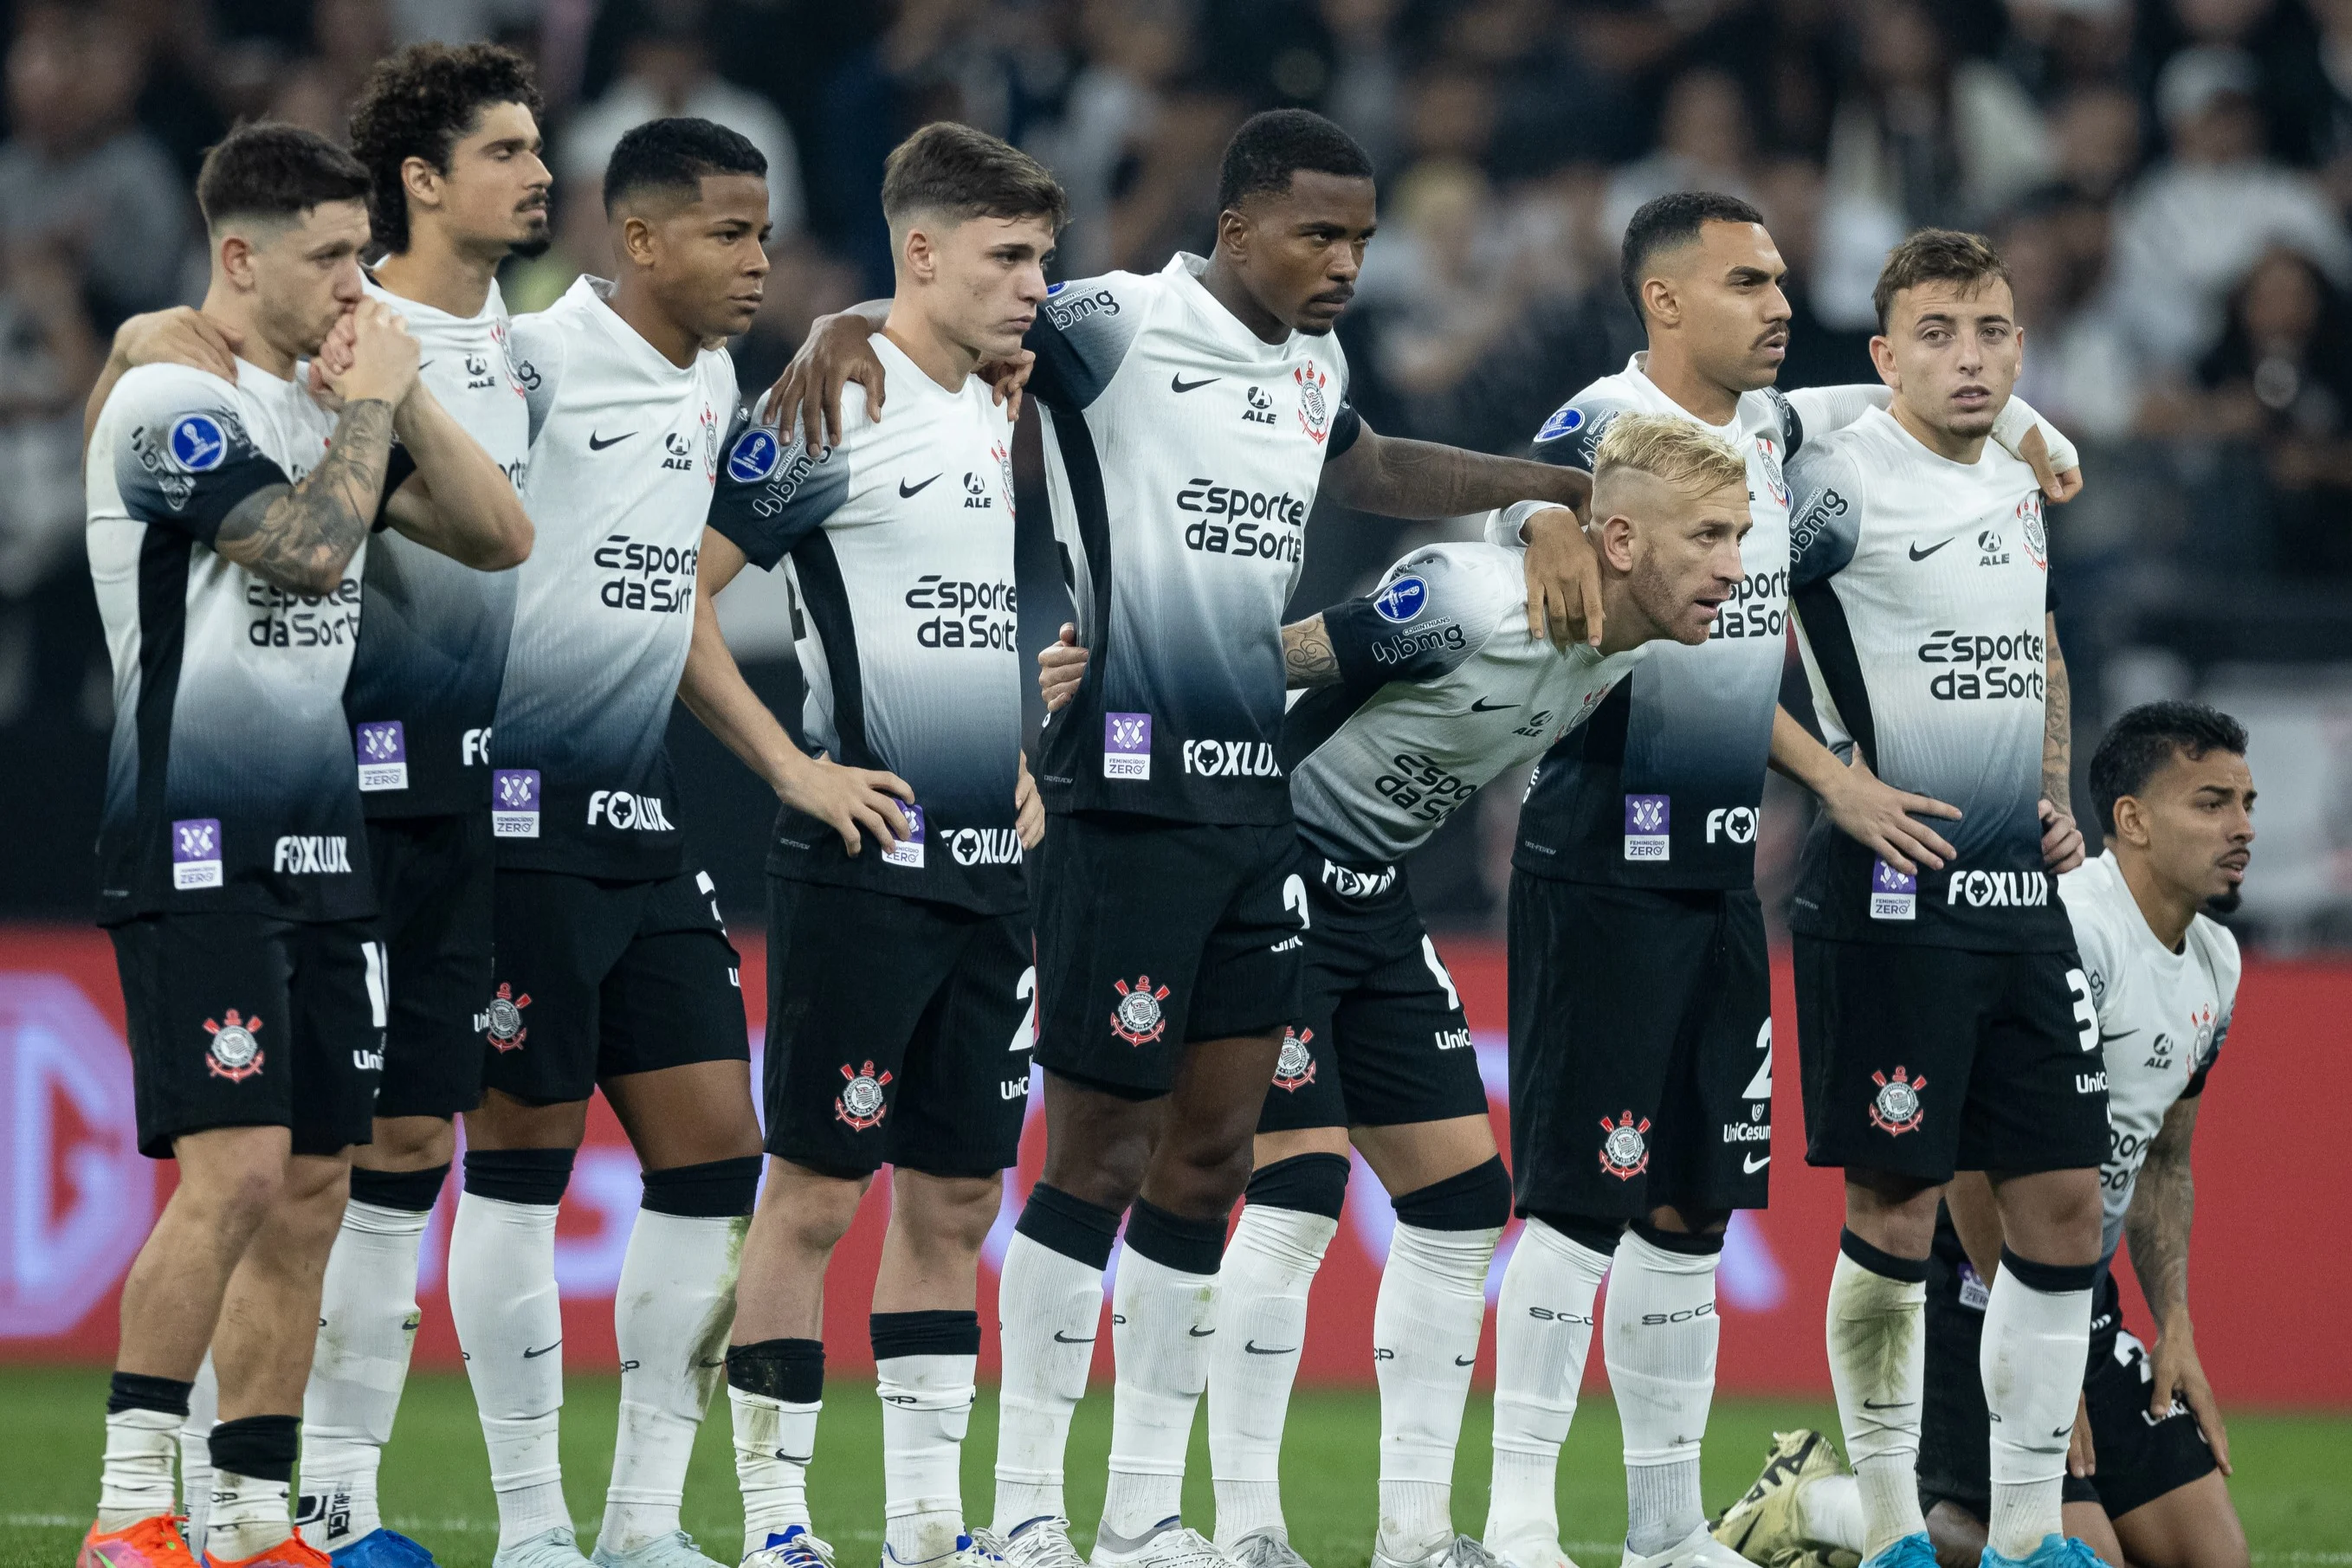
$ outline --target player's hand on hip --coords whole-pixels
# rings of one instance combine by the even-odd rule
[[[1045,815],[1042,800],[1023,756],[1017,778],[1015,796],[1016,831],[1024,850],[1034,852],[1041,843],[1046,830]]]
[[[1895,789],[1877,779],[1857,750],[1838,784],[1822,798],[1822,805],[1839,829],[1880,856],[1896,870],[1915,876],[1922,867],[1936,871],[1958,856],[1954,847],[1932,828],[1916,819],[1924,816],[1958,821],[1963,814],[1959,809],[1943,801]]]
[[[2226,1428],[2195,1345],[2193,1332],[2184,1312],[2163,1330],[2151,1352],[2152,1382],[2148,1417],[2152,1423],[2167,1416],[2176,1398],[2186,1405],[2203,1434],[2221,1472],[2226,1477],[2232,1475]]]
[[[914,803],[913,789],[892,772],[844,767],[821,753],[803,768],[795,768],[777,790],[782,802],[824,821],[841,837],[846,853],[855,857],[862,852],[861,832],[871,835],[887,851],[895,850],[910,831],[908,821],[898,809],[898,801]]]
[[[2095,1473],[2096,1464],[2095,1442],[2087,1409],[2086,1397],[2078,1392],[2078,1406],[2070,1439],[2066,1463],[2067,1474],[2078,1479],[2085,1479]]]
[[[1007,422],[1017,422],[1021,410],[1024,390],[1034,368],[1035,353],[1024,348],[1003,359],[983,362],[976,370],[990,383],[992,400],[1005,408]]]
[[[130,317],[115,331],[111,352],[127,367],[161,363],[182,364],[214,373],[232,382],[237,380],[236,357],[244,343],[243,332],[185,306]]]
[[[1597,645],[1601,640],[1603,622],[1598,559],[1580,518],[1565,507],[1547,508],[1530,515],[1521,528],[1528,543],[1523,563],[1528,592],[1528,624],[1530,637],[1549,640],[1563,648],[1574,641]]]
[[[1074,624],[1066,622],[1060,627],[1056,642],[1039,651],[1039,688],[1048,714],[1057,711],[1073,700],[1082,682],[1088,659],[1088,650],[1077,645]]]
[[[339,374],[330,372],[330,386],[346,403],[377,399],[397,408],[415,383],[419,359],[419,348],[400,316],[377,299],[366,298],[347,314],[351,329],[351,363]]]
[[[780,431],[798,426],[804,447],[811,455],[825,452],[839,441],[843,428],[841,403],[844,388],[853,381],[866,390],[867,417],[878,423],[885,400],[885,373],[870,340],[876,328],[869,319],[851,310],[817,318],[796,354],[767,392],[767,417]]]
[[[2037,803],[2043,831],[2042,847],[2046,868],[2053,873],[2063,874],[2079,867],[2085,858],[2084,836],[2073,817],[2046,798]]]

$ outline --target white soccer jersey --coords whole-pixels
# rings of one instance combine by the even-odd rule
[[[362,628],[346,695],[365,808],[370,818],[448,814],[484,809],[491,794],[488,738],[505,665],[519,573],[478,571],[380,525],[362,591]],[[420,380],[515,484],[522,479],[531,432],[523,387],[510,358],[507,311],[495,282],[480,313],[462,319],[389,292],[370,279],[367,293],[402,315],[420,348]],[[388,491],[415,470],[404,451],[396,451]]]
[[[1643,664],[1652,644],[1606,656],[1581,643],[1564,651],[1527,632],[1523,570],[1517,553],[1492,545],[1463,543],[1432,546],[1397,561],[1372,592],[1323,612],[1342,684],[1308,692],[1290,711],[1281,750],[1300,833],[1328,859],[1360,866],[1392,862],[1423,841],[1484,784],[1511,767],[1533,759],[1591,716],[1616,685]]]
[[[533,552],[522,568],[494,732],[492,818],[502,865],[632,880],[667,877],[683,870],[684,843],[664,737],[691,635],[697,560],[722,448],[738,401],[731,362],[724,349],[704,350],[684,368],[670,362],[604,303],[611,285],[583,277],[550,309],[512,322],[518,372],[525,388],[533,429],[522,496],[537,532]]]
[[[341,701],[361,618],[363,543],[330,594],[290,594],[214,552],[211,543],[236,504],[268,486],[299,483],[323,457],[337,420],[312,402],[301,386],[240,360],[236,382],[175,363],[133,368],[107,398],[86,461],[88,555],[114,668],[115,716],[100,843],[101,922],[161,912],[246,911],[322,922],[373,913],[351,741]]]
[[[846,854],[829,825],[785,806],[768,867],[781,874],[961,904],[987,913],[1009,913],[1027,904],[1013,803],[1023,724],[1010,445],[1013,426],[977,376],[954,393],[940,387],[883,334],[872,340],[891,389],[887,419],[869,419],[862,387],[845,388],[841,441],[818,458],[762,423],[743,431],[731,446],[709,521],[758,566],[787,570],[801,614],[796,645],[806,686],[803,729],[807,744],[847,766],[891,770],[915,789],[913,833],[896,852]]]
[[[1280,616],[1301,570],[1304,530],[1325,462],[1351,444],[1361,424],[1344,402],[1348,369],[1336,337],[1293,333],[1278,345],[1261,341],[1201,285],[1202,259],[1181,254],[1155,276],[1117,273],[1056,287],[1027,339],[1038,360],[1027,390],[1042,407],[1050,504],[1089,664],[1075,699],[1045,726],[1040,784],[1054,810],[1112,810],[1200,822],[1279,823],[1289,820],[1288,798],[1276,758],[1285,699]]]
[[[2229,1030],[2241,970],[2239,949],[2231,932],[2201,914],[2193,917],[2179,952],[2166,948],[2150,929],[2111,852],[2057,879],[2095,1008],[2097,1041],[2105,1046],[2112,1146],[2102,1170],[2103,1259],[2113,1259],[2147,1150],[2177,1100],[2199,1094]]]
[[[1844,430],[1810,438],[1791,467],[1794,500],[1792,594],[1801,644],[1819,716],[1832,746],[1843,757],[1856,748],[1886,783],[1959,807],[1963,818],[1933,824],[1958,852],[1954,864],[1913,877],[1895,872],[1820,815],[1806,843],[1790,917],[1794,931],[1844,939],[1915,941],[1991,951],[2063,951],[2073,943],[2065,912],[2042,865],[2039,816],[2044,726],[2048,574],[2042,495],[2031,467],[1989,441],[1977,463],[1954,463],[1929,451],[1885,412],[1873,410]]]

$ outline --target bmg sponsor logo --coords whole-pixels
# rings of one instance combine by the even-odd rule
[[[1057,329],[1066,330],[1078,323],[1097,315],[1114,316],[1121,312],[1119,302],[1107,287],[1092,293],[1073,296],[1060,293],[1049,294],[1045,308],[1049,318]]]
[[[1416,629],[1399,631],[1370,643],[1370,651],[1377,664],[1401,665],[1419,655],[1442,650],[1459,652],[1466,646],[1465,635],[1458,623],[1448,622]]]

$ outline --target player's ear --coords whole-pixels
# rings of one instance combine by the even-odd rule
[[[403,162],[400,174],[404,192],[410,197],[427,206],[438,204],[440,172],[424,157],[410,157]]]
[[[657,245],[653,225],[641,215],[631,214],[622,219],[617,231],[615,250],[619,258],[636,265],[650,267],[655,262]]]
[[[254,246],[248,236],[232,232],[222,236],[216,243],[216,253],[223,274],[240,288],[254,287]]]
[[[1635,525],[1632,518],[1622,513],[1612,513],[1602,521],[1597,532],[1600,551],[1613,570],[1621,573],[1630,572],[1633,563]]]
[[[1679,301],[1670,282],[1661,277],[1643,279],[1641,289],[1645,317],[1664,327],[1677,326],[1680,319]]]
[[[2146,810],[2141,801],[2133,796],[2118,797],[2113,807],[2116,838],[2137,848],[2146,848],[2150,839]]]

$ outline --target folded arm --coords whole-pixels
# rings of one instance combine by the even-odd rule
[[[530,555],[535,530],[510,480],[484,450],[419,381],[396,413],[394,427],[417,470],[385,502],[384,512],[393,526],[415,541],[479,570],[501,570],[520,564]]]
[[[332,591],[367,536],[375,516],[391,448],[394,410],[388,402],[368,398],[350,403],[342,411],[325,457],[308,476],[291,486],[268,486],[244,498],[223,519],[212,543],[217,553],[278,587],[295,593],[317,595]]]

